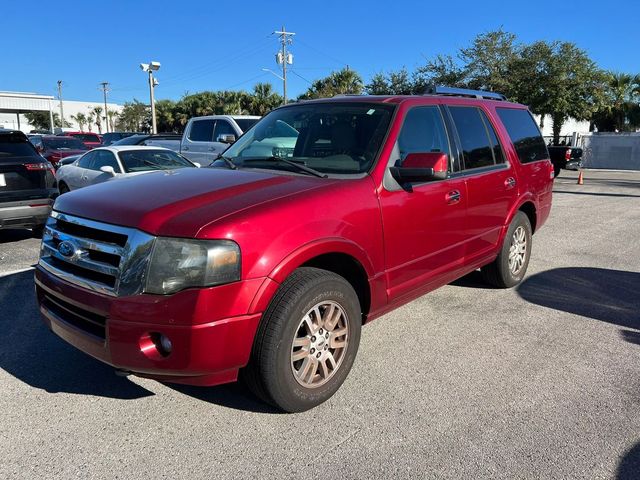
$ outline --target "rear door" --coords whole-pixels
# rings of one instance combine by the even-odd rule
[[[0,134],[0,203],[48,197],[48,188],[53,188],[53,174],[46,168],[48,164],[37,152],[34,147],[28,140],[24,134],[18,133]]]
[[[458,144],[462,152],[462,164],[459,176],[465,179],[467,195],[467,220],[466,224],[467,238],[465,250],[465,263],[470,264],[482,258],[493,254],[501,238],[501,232],[511,208],[517,200],[518,194],[517,176],[513,166],[505,157],[504,150],[492,122],[484,109],[476,106],[458,106],[448,107],[457,135]]]
[[[213,141],[214,131],[216,120],[208,118],[201,119],[193,119],[190,123],[184,135],[181,149],[181,153],[191,161],[198,162],[205,166],[207,159],[211,159],[215,157],[214,152],[215,149]]]

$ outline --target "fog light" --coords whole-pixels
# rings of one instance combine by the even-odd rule
[[[161,356],[166,357],[170,355],[172,351],[172,343],[168,337],[162,334],[158,333],[152,333],[151,336],[153,342],[158,352]]]

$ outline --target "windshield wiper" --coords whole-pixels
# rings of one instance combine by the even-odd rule
[[[238,166],[232,161],[232,159],[221,154],[220,153],[216,159],[217,160],[223,160],[229,168],[233,170],[237,170]]]
[[[163,166],[148,160],[143,160],[143,163],[150,166],[154,167],[159,170],[163,170],[165,169]]]
[[[320,178],[328,178],[328,175],[321,172],[305,165],[296,162],[277,156],[270,156],[266,157],[258,157],[245,159],[242,161],[253,161],[278,162],[283,163],[298,169],[298,170]]]

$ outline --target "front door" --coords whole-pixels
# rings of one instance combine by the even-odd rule
[[[387,292],[390,302],[419,287],[437,283],[462,261],[464,256],[466,206],[467,200],[465,178],[450,178],[401,187],[386,174],[384,187],[381,192],[380,199],[385,239],[385,249],[387,284]],[[449,155],[450,171],[452,163],[451,148],[440,108],[436,105],[411,108],[406,115],[390,163],[399,167],[409,153],[443,152]]]
[[[215,119],[205,118],[203,119],[193,120],[190,125],[181,146],[181,152],[185,157],[194,162],[198,162],[202,165],[208,165],[218,155],[214,153],[215,149],[213,139],[215,123]]]

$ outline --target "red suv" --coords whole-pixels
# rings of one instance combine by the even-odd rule
[[[532,234],[544,224],[551,207],[553,170],[544,141],[528,109],[487,92],[439,88],[424,96],[348,96],[291,104],[272,111],[245,134],[209,168],[154,172],[124,181],[108,182],[58,197],[44,235],[41,256],[35,275],[40,310],[47,325],[67,342],[122,371],[164,381],[206,386],[237,380],[239,373],[258,396],[288,412],[312,408],[333,395],[347,376],[357,353],[362,325],[422,295],[478,268],[492,285],[511,288],[524,278],[531,252]]]

